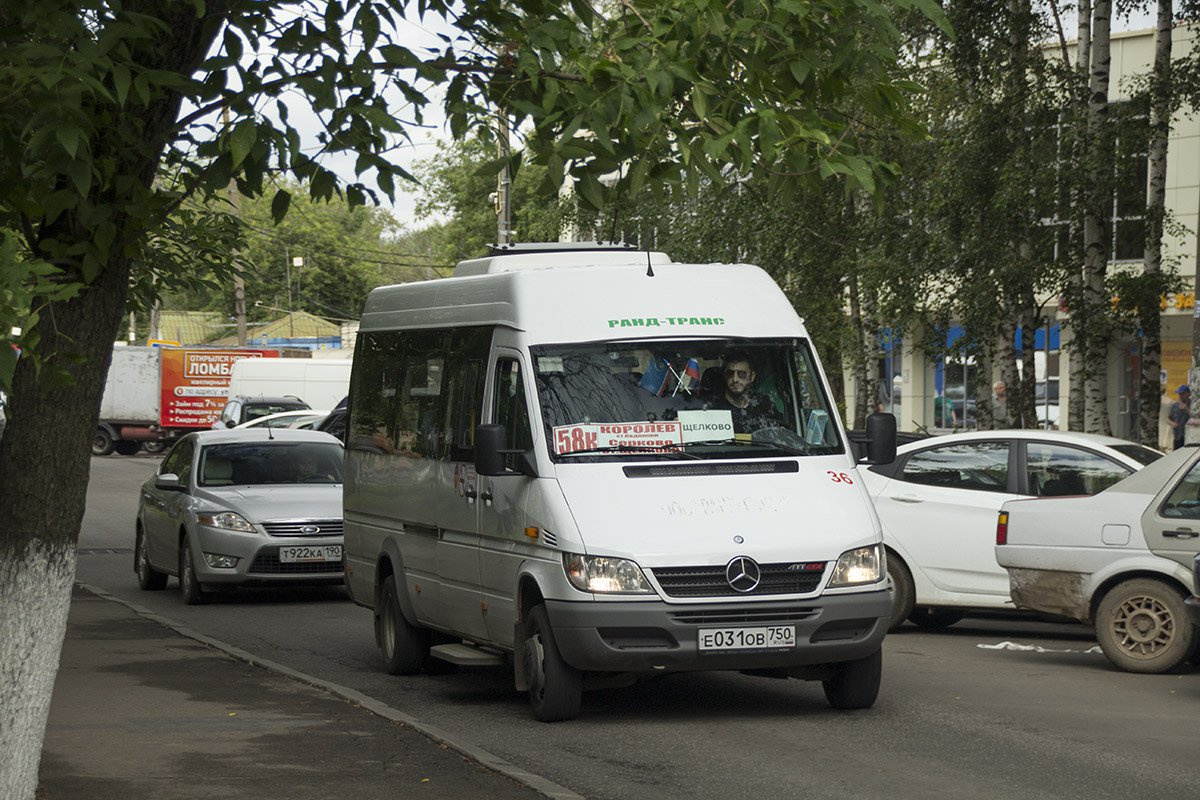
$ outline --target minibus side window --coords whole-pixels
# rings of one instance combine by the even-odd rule
[[[445,361],[444,355],[449,336],[449,331],[413,331],[405,334],[406,345],[401,397],[398,407],[398,451],[402,454],[437,459],[441,434],[439,421]]]
[[[474,462],[474,430],[482,421],[486,358],[490,347],[492,328],[487,328],[454,329],[446,361],[445,395],[446,399],[442,428],[444,443],[440,451],[446,460],[463,462]]]
[[[529,414],[519,360],[508,358],[502,358],[497,361],[493,413],[493,422],[503,426],[507,433],[508,448],[524,451],[532,449],[532,437]]]
[[[395,407],[399,384],[399,367],[403,362],[403,339],[399,332],[372,332],[359,334],[355,354],[354,382],[351,388],[353,399],[350,410],[348,448],[384,453],[395,452],[397,435]]]

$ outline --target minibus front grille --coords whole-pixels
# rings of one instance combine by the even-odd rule
[[[625,475],[630,478],[751,475],[798,472],[798,464],[793,461],[745,461],[733,463],[699,463],[693,462],[682,464],[659,464],[644,466],[625,466],[623,470]]]
[[[812,593],[820,585],[827,562],[787,562],[760,565],[761,575],[759,583],[752,591],[744,592],[734,589],[726,578],[726,566],[712,566],[656,568],[650,570],[666,594],[672,597],[708,597],[753,596]]]
[[[671,613],[671,618],[682,624],[699,625],[766,624],[771,623],[780,624],[805,621],[819,614],[819,608],[806,606],[782,607],[775,606],[769,608],[719,609],[685,610]]]

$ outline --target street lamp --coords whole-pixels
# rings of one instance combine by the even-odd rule
[[[292,313],[292,298],[290,278],[290,266],[287,274],[288,290],[289,332],[289,339],[294,337],[294,323]],[[295,266],[299,279],[299,270],[303,267],[304,261],[303,256],[296,256],[291,259],[291,266]],[[297,286],[297,303],[299,300],[299,283]]]

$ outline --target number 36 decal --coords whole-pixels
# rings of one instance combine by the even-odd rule
[[[831,476],[831,481],[837,483],[844,483],[849,485],[853,485],[853,481],[847,473],[837,473],[832,471],[828,471],[827,474]]]

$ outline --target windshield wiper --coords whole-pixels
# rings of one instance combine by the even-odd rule
[[[556,454],[561,457],[602,453],[618,453],[654,455],[658,454],[671,455],[679,458],[700,460],[701,456],[684,451],[681,445],[662,445],[644,446],[610,445],[582,449],[569,452]]]
[[[778,442],[745,440],[726,438],[687,442],[685,446],[700,445],[732,445],[775,449],[787,454],[805,456],[814,454],[810,450],[797,448]]]

